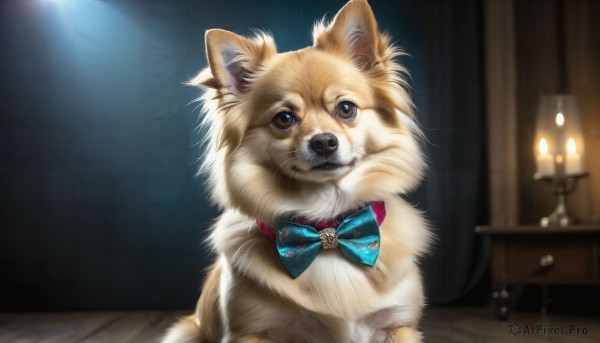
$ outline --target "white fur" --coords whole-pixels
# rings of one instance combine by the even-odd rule
[[[272,294],[284,294],[291,288],[305,288],[306,296],[299,299],[290,299],[307,310],[302,321],[296,322],[293,314],[286,323],[285,313],[279,313],[279,321],[284,323],[280,331],[273,329],[269,319],[249,318],[248,325],[258,332],[268,329],[270,339],[275,342],[289,342],[292,336],[295,342],[328,342],[314,330],[323,317],[344,318],[336,323],[345,327],[346,339],[336,341],[362,343],[383,341],[389,328],[405,325],[415,325],[420,315],[424,300],[420,284],[420,276],[414,259],[405,259],[388,272],[397,278],[389,281],[390,287],[381,292],[371,288],[371,283],[357,266],[335,251],[322,251],[306,271],[294,281],[281,270],[283,280],[288,282],[278,284],[264,278],[270,274],[259,269],[263,266],[254,253],[258,250],[272,249],[272,259],[278,259],[274,246],[258,233],[253,220],[233,211],[226,211],[215,227],[210,239],[219,253],[226,257],[219,262],[228,270],[227,275],[222,282],[228,285],[235,282],[235,277],[231,277],[230,265],[242,274],[271,289]],[[427,247],[429,235],[425,224],[417,211],[402,200],[387,197],[387,204],[396,210],[388,215],[383,226],[382,246],[386,244],[386,239],[403,240],[405,248],[410,250],[416,256],[422,255]]]

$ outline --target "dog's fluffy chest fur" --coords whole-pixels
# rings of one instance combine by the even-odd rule
[[[388,215],[381,227],[381,252],[375,267],[360,266],[348,260],[336,250],[323,250],[305,272],[295,280],[290,277],[279,261],[274,243],[262,236],[257,229],[253,220],[233,211],[227,211],[216,224],[212,237],[212,243],[221,257],[218,262],[222,273],[220,284],[221,297],[219,307],[224,316],[239,318],[232,324],[237,332],[262,332],[275,342],[300,341],[299,336],[308,342],[377,342],[379,336],[385,337],[387,329],[403,325],[413,325],[420,315],[423,299],[419,274],[413,256],[425,247],[424,225],[418,212],[398,198],[386,199]],[[231,311],[236,311],[236,316],[230,316]],[[249,315],[239,315],[246,310]]]

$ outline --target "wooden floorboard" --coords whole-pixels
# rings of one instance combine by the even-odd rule
[[[75,342],[96,343],[157,342],[166,329],[171,325],[176,318],[187,313],[175,312],[142,311],[144,312],[112,312],[48,313],[0,313],[0,343],[64,343]]]
[[[600,343],[600,318],[551,315],[544,316],[534,313],[513,313],[507,322],[501,322],[494,319],[487,308],[427,308],[422,324],[422,329],[425,335],[425,342],[440,343],[455,343],[476,342],[495,343],[545,343],[549,342]],[[97,343],[122,343],[133,342],[150,343],[157,342],[168,327],[178,317],[188,313],[180,311],[163,312],[155,311],[144,311],[140,312],[80,312],[58,313],[0,313],[0,343],[67,343],[74,342]],[[532,332],[523,334],[524,326],[535,326],[539,324],[548,327],[564,327],[567,332],[571,324],[587,329],[587,334],[571,335],[544,334]],[[514,336],[509,330],[509,326],[514,323],[521,325],[522,333]]]

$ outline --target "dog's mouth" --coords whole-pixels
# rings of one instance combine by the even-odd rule
[[[336,171],[348,167],[354,167],[356,164],[358,159],[356,158],[348,163],[341,163],[328,161],[318,165],[312,167],[307,170],[304,170],[295,165],[292,166],[292,170],[295,172],[307,172],[312,171],[323,172]]]
[[[357,160],[356,158],[354,159],[348,163],[344,164],[345,163],[326,162],[315,166],[311,168],[311,170],[316,171],[331,171],[347,167],[352,167],[356,164]]]

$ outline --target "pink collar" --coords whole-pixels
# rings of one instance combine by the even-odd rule
[[[322,220],[315,222],[309,222],[306,218],[298,217],[293,218],[292,221],[305,225],[309,225],[319,230],[329,227],[337,228],[338,225],[343,219],[357,211],[370,205],[377,220],[378,225],[381,225],[385,218],[386,212],[385,203],[382,201],[374,201],[366,204],[366,205],[350,211],[345,212],[332,219],[326,220]],[[276,229],[262,221],[256,219],[256,223],[260,232],[267,238],[273,242],[276,242]]]

